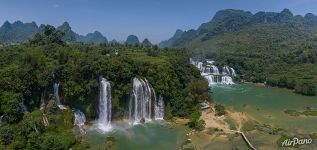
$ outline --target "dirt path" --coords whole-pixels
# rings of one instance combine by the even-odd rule
[[[227,114],[224,116],[216,116],[214,111],[211,110],[213,109],[207,109],[202,111],[201,118],[202,119],[204,120],[206,124],[205,127],[206,129],[211,128],[216,128],[221,129],[225,132],[232,132],[228,123],[227,121],[226,123],[226,119],[232,119],[235,124],[237,129],[240,130],[245,122],[249,119],[248,118],[244,113],[240,112],[235,112],[230,110],[226,110]]]
[[[221,130],[226,131],[230,130],[228,123],[224,121],[225,117],[226,116],[217,116],[216,117],[215,112],[214,112],[210,109],[205,109],[207,110],[203,110],[201,115],[201,119],[203,119],[204,120],[206,124],[205,127],[206,129],[211,128],[216,128]]]

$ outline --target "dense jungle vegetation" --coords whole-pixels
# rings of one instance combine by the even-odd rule
[[[3,116],[0,123],[0,149],[52,149],[56,150],[63,149],[84,149],[88,146],[80,137],[74,135],[73,110],[78,109],[84,112],[88,120],[94,120],[97,116],[97,111],[99,88],[99,80],[101,76],[111,82],[113,118],[118,120],[124,116],[132,87],[132,77],[146,78],[154,88],[156,92],[164,97],[165,105],[165,118],[170,120],[173,116],[188,117],[199,112],[198,106],[201,101],[209,99],[207,81],[200,76],[200,72],[189,62],[189,58],[183,50],[171,49],[160,49],[156,46],[108,44],[86,44],[78,43],[68,44],[63,41],[64,33],[51,26],[47,25],[42,33],[35,34],[33,39],[26,43],[13,46],[0,47],[0,116]],[[60,111],[56,106],[53,94],[53,83],[60,83],[60,94],[62,103],[70,109]],[[47,105],[44,111],[39,109],[41,97],[44,92]],[[23,113],[21,105],[23,102],[26,106],[29,113]],[[49,125],[43,124],[43,116],[48,117]]]
[[[304,16],[296,15],[295,17],[290,10],[286,9],[280,12],[260,12],[253,14],[251,12],[240,10],[226,9],[217,12],[211,21],[203,24],[196,30],[181,31],[177,30],[174,36],[170,39],[161,43],[160,47],[186,47],[192,56],[212,59],[217,61],[219,65],[226,64],[236,69],[241,79],[251,82],[260,82],[265,83],[270,86],[276,86],[293,89],[297,93],[308,95],[317,95],[317,16],[309,13]]]

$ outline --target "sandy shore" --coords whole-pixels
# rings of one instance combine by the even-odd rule
[[[227,114],[223,116],[216,116],[214,111],[211,109],[206,109],[202,111],[201,118],[202,119],[204,120],[206,124],[205,128],[206,128],[205,130],[209,128],[217,128],[222,130],[225,132],[232,132],[232,128],[231,130],[229,123],[225,120],[230,119],[234,122],[235,126],[236,129],[240,130],[245,122],[249,119],[248,118],[244,113],[240,112],[235,112],[231,110],[226,110]]]
[[[208,147],[209,147],[213,140],[221,143],[221,141],[225,143],[225,142],[229,140],[229,137],[235,135],[235,133],[241,129],[244,123],[250,119],[247,115],[241,112],[237,112],[232,110],[226,110],[227,114],[223,116],[216,116],[212,105],[211,104],[211,108],[203,110],[200,119],[202,119],[206,122],[205,129],[202,131],[195,131],[193,130],[188,133],[188,140],[191,141],[182,148],[194,148],[200,150],[202,150]],[[177,119],[177,122],[180,123],[185,122],[183,121],[187,121],[183,119]],[[234,130],[233,128],[234,125]]]

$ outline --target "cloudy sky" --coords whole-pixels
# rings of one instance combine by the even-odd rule
[[[125,39],[128,35],[133,34],[138,36],[142,40],[147,37],[154,43],[167,39],[173,35],[176,29],[188,30],[193,28],[196,29],[200,24],[211,20],[214,14],[219,10],[231,8],[236,9],[241,9],[250,11],[254,13],[258,11],[273,11],[278,12],[287,7],[295,14],[303,15],[310,12],[317,15],[317,0],[22,0],[0,0],[0,24],[7,20],[11,22],[18,20],[25,22],[29,22],[34,21],[38,24],[49,24],[57,26],[61,24],[65,21],[69,22],[75,32],[81,34],[85,34],[97,30],[103,33],[109,40],[116,39],[120,41]]]

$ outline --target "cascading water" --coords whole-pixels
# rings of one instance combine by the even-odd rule
[[[44,98],[45,94],[44,91],[41,95],[40,109],[40,110],[44,110],[45,108],[45,102]]]
[[[204,67],[204,63],[199,61],[195,61],[192,59],[190,59],[190,63],[194,65],[201,71],[201,75],[207,79],[208,80],[209,86],[211,86],[215,84],[221,84],[230,85],[234,84],[232,77],[236,77],[237,76],[235,70],[232,68],[228,66],[224,66],[222,67],[222,71],[221,73],[216,65],[212,65],[214,64],[214,61],[210,60],[206,60],[206,64]]]
[[[101,78],[100,83],[100,88],[99,105],[99,113],[98,124],[98,128],[105,132],[105,131],[109,131],[107,130],[111,129],[111,114],[112,116],[111,109],[111,89],[110,82],[103,78]]]
[[[58,83],[54,83],[53,89],[54,88],[55,101],[57,106],[62,110],[66,110],[67,108],[62,105],[60,100],[59,91],[59,84]]]
[[[230,71],[228,66],[224,66],[222,69],[222,74],[225,75],[230,75]]]
[[[231,75],[234,77],[236,77],[236,73],[234,69],[233,68],[229,68],[231,69]]]
[[[221,84],[230,85],[234,84],[234,82],[233,82],[231,77],[229,76],[222,76],[221,83]]]
[[[160,94],[158,101],[159,102],[155,102],[155,120],[163,120],[164,114],[164,103],[163,98]]]
[[[154,90],[150,85],[146,79],[144,80],[136,78],[133,78],[133,90],[132,95],[131,93],[132,98],[130,98],[129,107],[129,119],[135,124],[139,123],[140,122],[144,119],[144,121],[150,121],[151,119],[151,113],[152,109],[151,105],[152,101],[152,91],[154,91]]]
[[[74,125],[81,126],[85,125],[86,119],[85,115],[84,114],[84,113],[79,110],[76,110],[74,113],[75,118],[74,121]]]
[[[22,111],[24,114],[28,113],[28,111],[26,105],[24,103],[24,98],[21,103],[20,103]]]
[[[197,64],[197,68],[202,71],[204,68],[203,67],[203,63],[202,62],[198,62]]]
[[[86,121],[86,117],[85,117],[84,113],[79,110],[76,110],[74,113],[74,117],[75,117],[74,121],[74,125],[77,125],[79,127],[80,131],[81,134],[85,134],[86,133],[84,127]]]
[[[217,67],[213,65],[211,65],[212,71],[212,73],[218,75],[219,73],[218,67]]]
[[[220,82],[221,82],[221,76],[219,75],[214,75],[211,74],[203,76],[208,80],[209,86],[216,84]]]
[[[1,115],[0,118],[0,123],[1,123],[4,116],[5,115]]]

